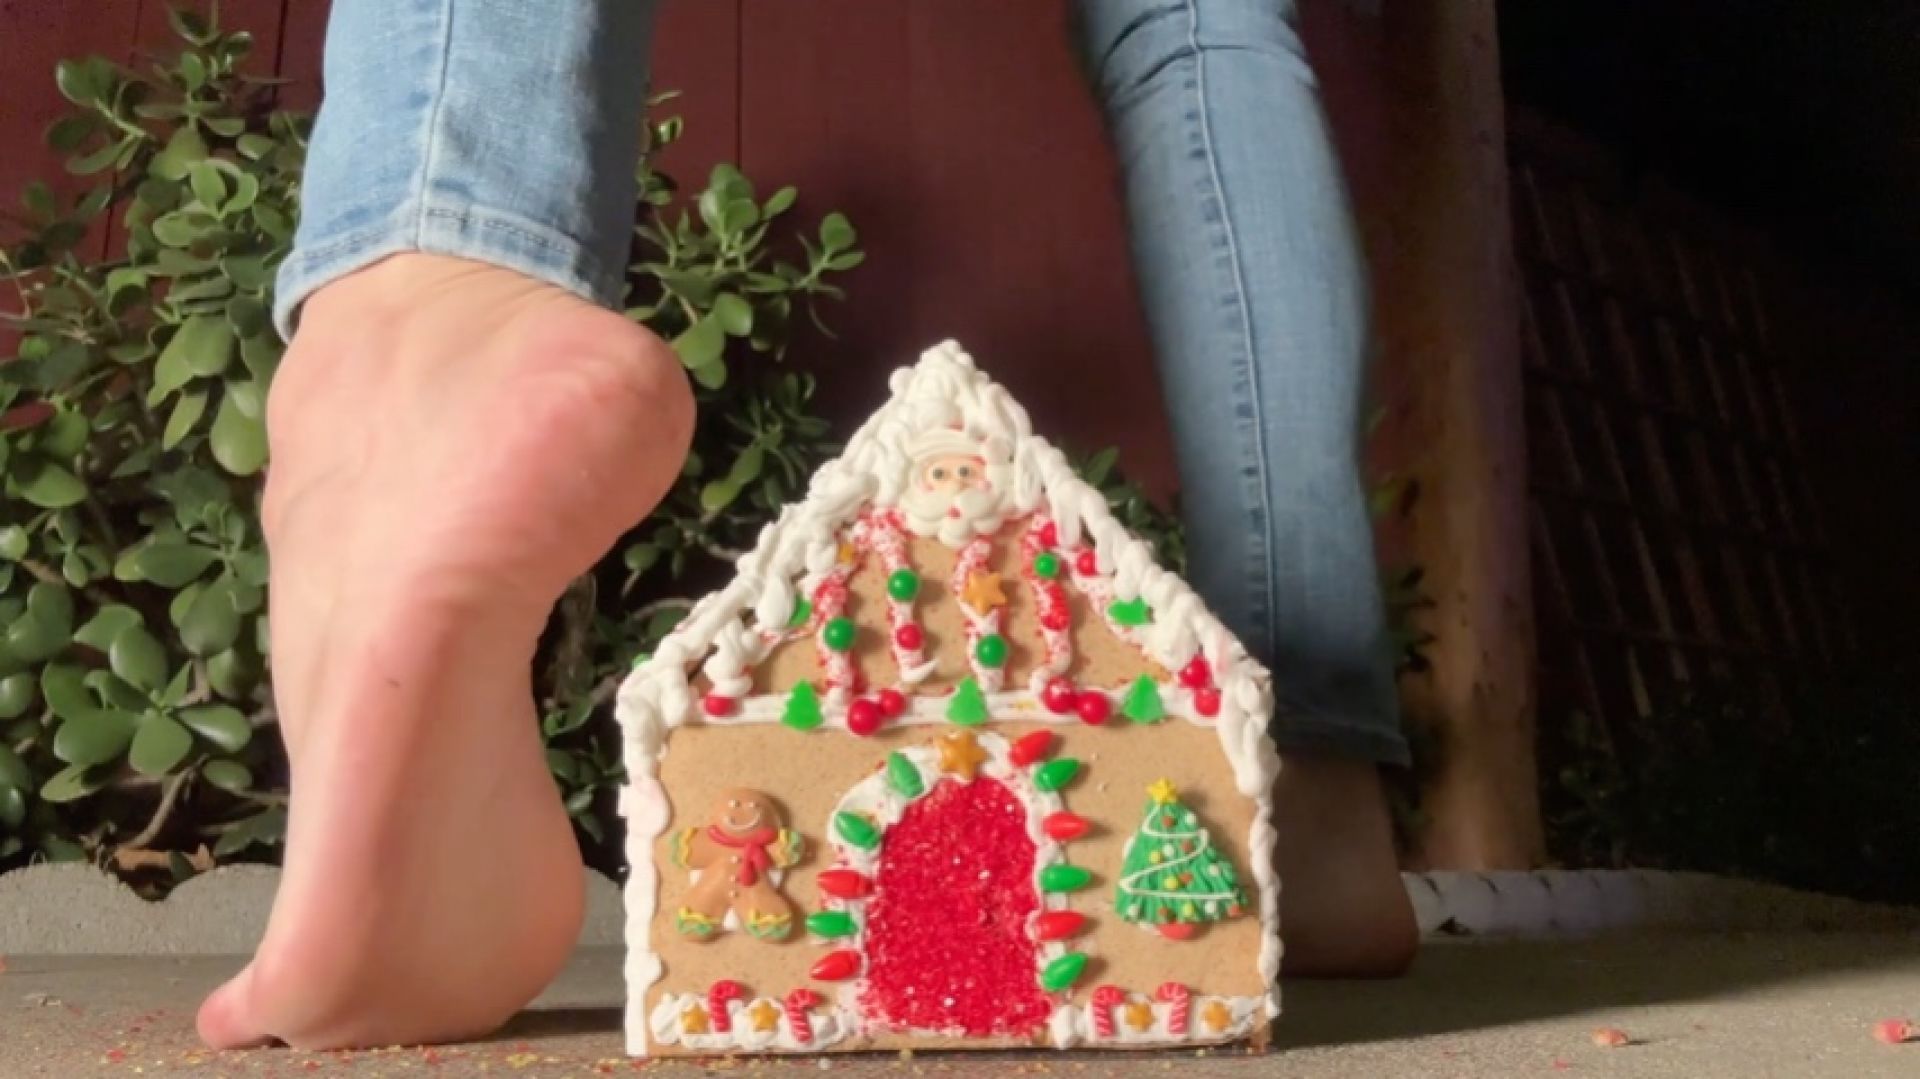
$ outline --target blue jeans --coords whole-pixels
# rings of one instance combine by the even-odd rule
[[[1364,267],[1312,74],[1293,24],[1293,0],[1076,0],[1074,33],[1110,127],[1125,181],[1135,262],[1178,450],[1193,584],[1224,621],[1273,671],[1278,703],[1274,734],[1283,748],[1404,764],[1389,648],[1357,454],[1368,325]],[[322,284],[393,253],[415,250],[457,255],[506,266],[612,306],[619,298],[627,250],[653,5],[645,0],[335,0],[327,39],[324,102],[312,141],[296,248],[280,272],[276,320],[285,333],[300,302]]]

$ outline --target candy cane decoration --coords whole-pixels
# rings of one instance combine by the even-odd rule
[[[824,1002],[819,994],[808,988],[802,987],[794,990],[784,999],[784,1009],[795,1039],[799,1044],[809,1044],[813,1037],[810,1009]]]
[[[1023,537],[1021,548],[1023,578],[1035,595],[1037,614],[1045,649],[1045,661],[1034,668],[1030,680],[1031,691],[1039,695],[1050,680],[1066,672],[1072,661],[1071,617],[1065,590],[1058,577],[1064,570],[1064,560],[1051,551],[1058,531],[1046,516],[1036,513]],[[1053,577],[1042,576],[1039,571],[1039,555],[1050,554],[1056,568]]]
[[[966,648],[974,674],[982,690],[990,693],[1001,689],[1004,673],[1003,666],[990,666],[979,659],[977,646],[982,637],[999,631],[1001,620],[1001,608],[991,606],[985,611],[978,611],[963,599],[959,605],[966,622]],[[984,571],[992,549],[991,537],[981,536],[969,541],[956,558],[949,584],[950,590],[955,597],[963,597],[970,579]]]
[[[914,600],[899,600],[889,593],[887,607],[890,645],[902,685],[914,686],[925,680],[938,665],[924,656],[924,633],[914,618]],[[853,541],[858,548],[878,553],[889,581],[898,570],[913,570],[908,557],[901,521],[897,512],[864,514],[852,531]]]
[[[1171,1005],[1168,1020],[1168,1030],[1171,1035],[1183,1036],[1188,1032],[1191,1001],[1191,993],[1189,988],[1180,983],[1170,981],[1159,986],[1153,995],[1156,1000]]]
[[[1097,987],[1092,995],[1090,1011],[1090,1017],[1096,1040],[1112,1040],[1114,1036],[1113,1009],[1125,1002],[1127,993],[1118,986],[1108,984]]]
[[[728,1007],[730,1003],[743,999],[745,991],[741,983],[731,980],[721,980],[713,983],[708,992],[708,1009],[710,1016],[712,1030],[717,1033],[727,1033],[731,1031],[731,1015]]]

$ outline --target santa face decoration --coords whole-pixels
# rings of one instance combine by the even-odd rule
[[[934,537],[950,547],[960,547],[975,536],[992,534],[1004,522],[1012,457],[1004,443],[995,439],[975,439],[961,430],[941,427],[921,434],[911,442],[908,481],[900,499],[900,508],[910,529],[917,535]]]

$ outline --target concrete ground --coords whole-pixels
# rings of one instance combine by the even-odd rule
[[[1871,1026],[1885,1017],[1920,1017],[1920,937],[1906,933],[1792,933],[1631,935],[1578,941],[1429,941],[1413,974],[1399,981],[1289,984],[1277,1055],[1254,1059],[1236,1051],[1118,1058],[1097,1055],[815,1057],[787,1061],[633,1062],[620,1057],[618,955],[610,950],[584,950],[555,988],[496,1039],[464,1046],[346,1054],[268,1050],[221,1055],[197,1048],[190,1025],[195,1002],[240,962],[229,958],[8,956],[0,976],[0,1078],[178,1074],[194,1076],[592,1076],[640,1071],[669,1078],[751,1070],[902,1076],[940,1073],[1147,1075],[1179,1069],[1191,1079],[1244,1076],[1528,1076],[1827,1077],[1920,1076],[1920,1042],[1891,1047],[1874,1039]],[[1624,1048],[1596,1048],[1591,1034],[1601,1026],[1619,1028],[1634,1040]]]

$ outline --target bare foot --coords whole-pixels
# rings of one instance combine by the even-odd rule
[[[625,319],[511,271],[450,258],[404,254],[338,281],[314,296],[272,391],[268,416],[273,455],[264,516],[273,562],[271,621],[276,698],[293,770],[287,865],[266,934],[251,965],[202,1005],[198,1030],[210,1045],[226,1048],[277,1039],[307,1048],[416,1043],[478,1035],[500,1025],[551,981],[574,945],[583,913],[583,865],[544,760],[531,707],[530,664],[551,605],[567,584],[660,499],[677,473],[692,431],[692,401],[679,365],[666,345]]]
[[[1377,768],[1370,763],[1301,754],[1288,754],[1275,793],[1284,952],[1283,977],[1391,977],[1405,972],[1418,948],[1418,927],[1399,873],[1390,819]]]

